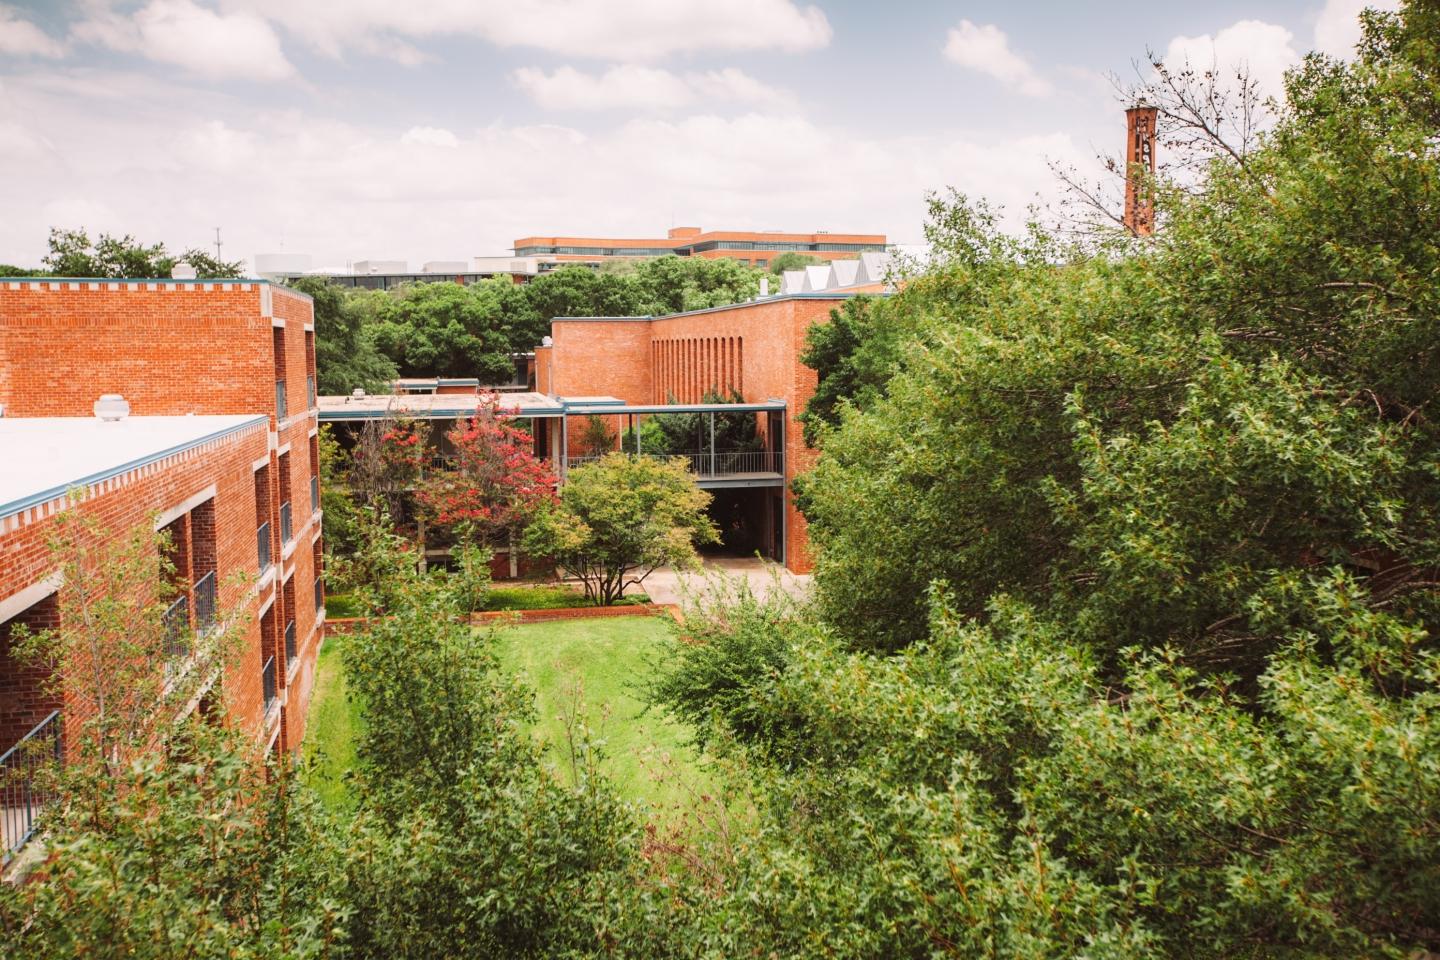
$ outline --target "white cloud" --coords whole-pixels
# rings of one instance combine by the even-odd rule
[[[1367,7],[1393,12],[1399,8],[1399,0],[1327,0],[1316,21],[1314,32],[1314,49],[1336,57],[1348,58],[1354,55],[1354,47],[1361,37],[1359,17],[1361,10]]]
[[[529,47],[571,57],[602,57],[614,61],[635,62],[700,51],[807,51],[827,46],[833,34],[826,16],[818,7],[787,0],[726,0],[720,4],[701,0],[461,0],[269,0],[226,0],[228,9],[249,11],[281,25],[325,54],[338,56],[351,49],[379,53],[397,38],[420,38],[447,34],[473,36],[503,47]]]
[[[417,126],[409,129],[400,137],[401,143],[453,149],[459,146],[459,139],[451,130],[426,126]]]
[[[96,8],[90,17],[75,26],[73,33],[77,38],[124,52],[136,53],[154,61],[171,64],[211,78],[236,78],[273,81],[291,78],[296,72],[281,50],[280,41],[269,23],[254,14],[241,11],[223,15],[187,0],[154,0],[130,16]]]
[[[512,74],[512,82],[543,108],[553,110],[659,109],[668,110],[699,104],[713,105],[722,102],[747,103],[775,108],[791,104],[792,98],[735,68],[679,74],[665,69],[629,64],[612,67],[595,75],[564,65],[549,74],[538,68],[521,68]]]
[[[943,50],[945,57],[958,64],[990,76],[1028,96],[1047,96],[1052,90],[1051,84],[1037,74],[1027,61],[1010,49],[1008,38],[1000,28],[992,24],[978,25],[967,19],[962,19],[957,27],[950,29]]]
[[[34,57],[57,58],[64,56],[65,46],[53,38],[29,21],[19,17],[16,11],[0,3],[0,55],[20,57]]]
[[[0,262],[37,263],[51,224],[128,233],[180,247],[205,244],[222,225],[227,249],[239,255],[279,247],[311,253],[317,262],[335,264],[384,253],[418,261],[503,253],[517,236],[555,232],[659,236],[674,217],[712,228],[874,231],[900,242],[919,240],[926,191],[948,185],[1005,204],[1016,218],[1036,193],[1053,190],[1047,156],[1085,166],[1090,154],[1062,134],[1009,138],[946,131],[882,133],[764,113],[645,118],[588,133],[561,125],[496,123],[471,130],[347,124],[305,112],[252,110],[219,93],[170,91],[193,105],[182,114],[147,106],[168,84],[112,83],[140,105],[121,114],[108,97],[77,92],[105,86],[104,77],[86,76],[83,84],[32,76],[8,79],[0,105],[0,126],[27,144],[0,157],[0,208],[6,209],[6,229],[0,232]],[[285,149],[265,150],[263,144],[279,141]],[[30,147],[50,144],[42,156]]]
[[[1283,72],[1298,62],[1301,56],[1292,45],[1293,34],[1281,26],[1253,20],[1242,20],[1211,35],[1206,34],[1194,37],[1178,36],[1171,40],[1163,59],[1167,67],[1177,71],[1187,65],[1198,71],[1214,70],[1223,85],[1242,71],[1248,71],[1249,76],[1258,84],[1263,95],[1283,97]]]

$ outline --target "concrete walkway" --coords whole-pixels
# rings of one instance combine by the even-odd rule
[[[774,589],[780,589],[798,597],[804,597],[810,588],[810,575],[796,575],[777,564],[757,558],[721,557],[705,558],[702,571],[693,573],[678,573],[669,567],[657,569],[644,582],[640,591],[631,588],[631,592],[644,592],[656,604],[682,604],[686,593],[706,590],[707,577],[720,577],[747,582],[751,591],[758,597],[764,598]]]

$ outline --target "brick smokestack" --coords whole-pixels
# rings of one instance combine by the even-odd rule
[[[1154,107],[1139,105],[1126,109],[1127,122],[1125,203],[1123,217],[1124,224],[1136,237],[1150,236],[1154,230],[1154,197],[1146,182],[1147,177],[1153,176],[1156,169],[1156,130],[1158,110]]]

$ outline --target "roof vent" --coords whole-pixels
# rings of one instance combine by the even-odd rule
[[[104,394],[93,404],[94,415],[105,422],[116,422],[122,420],[128,416],[130,411],[130,405],[121,394]]]
[[[183,280],[193,280],[197,278],[197,271],[195,267],[186,261],[179,261],[173,264],[170,275],[172,279]]]
[[[352,392],[352,397],[357,398],[363,398],[367,395],[363,387],[356,387]]]

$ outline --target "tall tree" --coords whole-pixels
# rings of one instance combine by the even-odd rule
[[[188,249],[177,255],[169,253],[162,242],[146,246],[129,234],[119,237],[103,233],[93,243],[84,229],[51,228],[48,252],[43,261],[52,275],[68,277],[119,278],[148,278],[169,277],[176,263],[184,261],[194,268],[199,279],[223,279],[243,276],[243,261],[225,262],[198,248]]]
[[[317,392],[321,395],[347,395],[357,388],[380,393],[388,383],[396,378],[397,370],[393,361],[379,351],[374,342],[374,330],[365,324],[365,315],[354,298],[347,297],[343,288],[323,277],[300,277],[288,285],[313,298]]]

